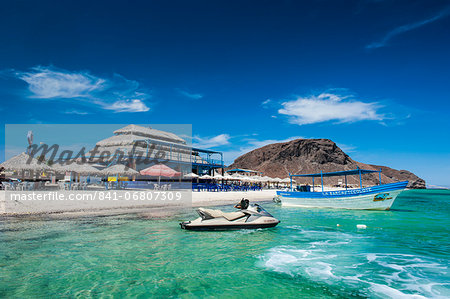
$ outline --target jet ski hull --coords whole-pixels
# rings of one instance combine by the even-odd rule
[[[214,231],[235,230],[248,229],[269,228],[274,227],[278,225],[279,221],[270,223],[246,224],[219,224],[221,225],[215,224],[209,224],[196,225],[189,222],[184,222],[180,223],[181,228],[188,230],[199,231]]]
[[[203,208],[199,208],[197,211],[200,217],[194,220],[190,221],[181,222],[180,225],[182,229],[199,231],[212,231],[210,230],[219,231],[230,230],[251,229],[268,228],[276,226],[280,221],[275,218],[261,207],[258,204],[248,205],[243,198],[240,204],[247,204],[244,209],[234,212],[224,212],[220,210],[216,210]]]

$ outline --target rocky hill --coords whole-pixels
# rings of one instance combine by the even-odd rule
[[[322,171],[325,172],[350,170],[360,168],[377,170],[382,169],[382,183],[388,183],[405,180],[410,181],[409,188],[425,188],[425,181],[407,170],[397,170],[384,166],[373,165],[361,163],[353,160],[345,153],[332,141],[328,139],[299,139],[288,142],[271,144],[254,150],[237,158],[229,168],[242,168],[262,171],[265,175],[282,178],[287,177],[289,173],[298,174],[314,173]],[[378,173],[363,175],[363,185],[367,186],[378,184],[379,180]],[[325,185],[333,185],[344,179],[340,177],[324,178]],[[359,185],[359,176],[347,176],[348,184],[355,185]],[[297,181],[303,183],[311,183],[311,178],[298,178]]]

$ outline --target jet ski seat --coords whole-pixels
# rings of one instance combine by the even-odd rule
[[[198,211],[200,215],[203,219],[209,219],[223,217],[229,221],[232,221],[242,217],[246,215],[246,214],[240,211],[234,212],[225,213],[220,210],[208,209],[203,208],[199,208]]]

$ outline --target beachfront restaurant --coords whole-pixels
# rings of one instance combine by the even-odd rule
[[[138,188],[167,190],[173,187],[180,188],[189,188],[192,178],[188,175],[196,175],[213,174],[215,169],[224,169],[223,156],[221,152],[189,147],[185,140],[173,133],[135,125],[129,125],[113,132],[113,136],[97,142],[94,148],[87,153],[86,158],[92,161],[88,164],[66,163],[69,161],[47,161],[39,164],[34,158],[31,165],[27,165],[28,155],[23,153],[1,164],[4,168],[12,171],[13,175],[6,179],[6,184],[9,189],[19,188],[22,190],[24,185],[23,181],[39,181],[52,186],[56,184],[62,189],[69,190],[89,189],[89,185],[94,186],[106,186],[110,188]],[[27,190],[31,189],[31,184],[27,184]],[[15,175],[16,182],[12,180]]]

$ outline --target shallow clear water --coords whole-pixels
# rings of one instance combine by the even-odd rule
[[[413,190],[402,193],[391,211],[344,211],[340,210],[283,208],[271,203],[264,203],[264,207],[282,221],[276,228],[263,230],[223,232],[193,232],[180,230],[178,221],[197,217],[193,210],[164,221],[135,216],[88,217],[62,220],[22,219],[0,219],[0,297],[43,297],[54,296],[77,297],[111,295],[115,297],[129,296],[146,298],[150,296],[163,297],[223,296],[227,297],[284,296],[333,297],[396,297],[416,295],[427,297],[450,297],[450,272],[449,268],[450,246],[450,191]],[[357,224],[366,224],[368,229],[356,229]]]

